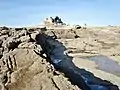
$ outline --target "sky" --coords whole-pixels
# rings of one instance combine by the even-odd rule
[[[88,25],[120,25],[120,0],[0,0],[0,26],[23,26],[38,25],[47,17],[53,17],[58,16],[62,18],[62,20],[68,24],[82,24],[86,23]]]

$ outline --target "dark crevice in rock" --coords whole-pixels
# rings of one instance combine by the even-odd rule
[[[6,59],[6,63],[7,65],[8,71],[11,71],[11,68],[9,66],[8,59]]]
[[[12,41],[14,42],[10,42],[8,48],[8,50],[15,50],[13,49],[18,48],[18,45],[22,42],[20,41],[14,41],[16,42]]]
[[[9,28],[4,26],[5,27],[0,27],[1,28],[3,28],[0,30],[9,30]]]
[[[119,90],[117,86],[108,81],[100,79],[100,78],[93,76],[95,75],[88,71],[87,71],[84,69],[79,68],[75,66],[76,65],[72,62],[72,58],[69,58],[69,56],[64,54],[64,52],[66,49],[63,45],[63,44],[56,40],[51,37],[44,34],[39,34],[36,36],[36,40],[37,44],[41,45],[41,46],[43,50],[47,56],[47,59],[51,60],[49,62],[53,64],[56,69],[57,70],[64,73],[66,77],[68,77],[72,84],[75,85],[76,85],[83,90]],[[99,89],[100,88],[102,89]]]
[[[11,63],[9,63],[11,67],[10,67],[12,71],[13,69],[13,64],[11,60],[11,57],[9,55],[9,62]]]
[[[34,42],[36,41],[32,38],[30,33],[28,34],[30,38],[29,42]]]
[[[17,67],[16,58],[15,60],[15,55],[13,55],[13,58],[15,67]]]
[[[2,83],[5,83],[3,84],[7,83],[8,79],[8,76],[6,75],[4,75],[2,79]]]
[[[53,75],[58,76],[59,74],[59,72],[58,74],[55,70],[53,73]]]
[[[23,28],[15,28],[16,32],[17,31],[23,30]]]
[[[43,52],[39,53],[38,52],[34,50],[35,53],[45,59],[48,60],[48,58],[43,55]]]
[[[75,35],[75,38],[79,38],[79,36],[77,35]]]
[[[4,55],[0,55],[0,60],[3,56]]]
[[[60,90],[60,89],[54,81],[55,80],[51,79],[53,83],[58,90]]]

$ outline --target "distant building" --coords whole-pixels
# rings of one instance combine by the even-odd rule
[[[54,18],[50,17],[45,19],[44,24],[48,26],[51,25],[64,25],[66,24],[62,22],[64,21],[60,20],[62,19],[57,16]]]

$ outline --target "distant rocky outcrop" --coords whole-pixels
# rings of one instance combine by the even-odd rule
[[[48,26],[49,25],[65,25],[65,24],[61,19],[60,17],[56,16],[55,18],[51,17],[45,19],[44,24]]]

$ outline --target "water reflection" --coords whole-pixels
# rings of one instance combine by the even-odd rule
[[[99,69],[105,71],[109,73],[116,74],[114,75],[120,76],[120,67],[119,63],[114,60],[113,60],[110,58],[106,56],[102,55],[98,55],[96,56],[95,56],[87,58],[86,59],[94,61],[98,66]]]

